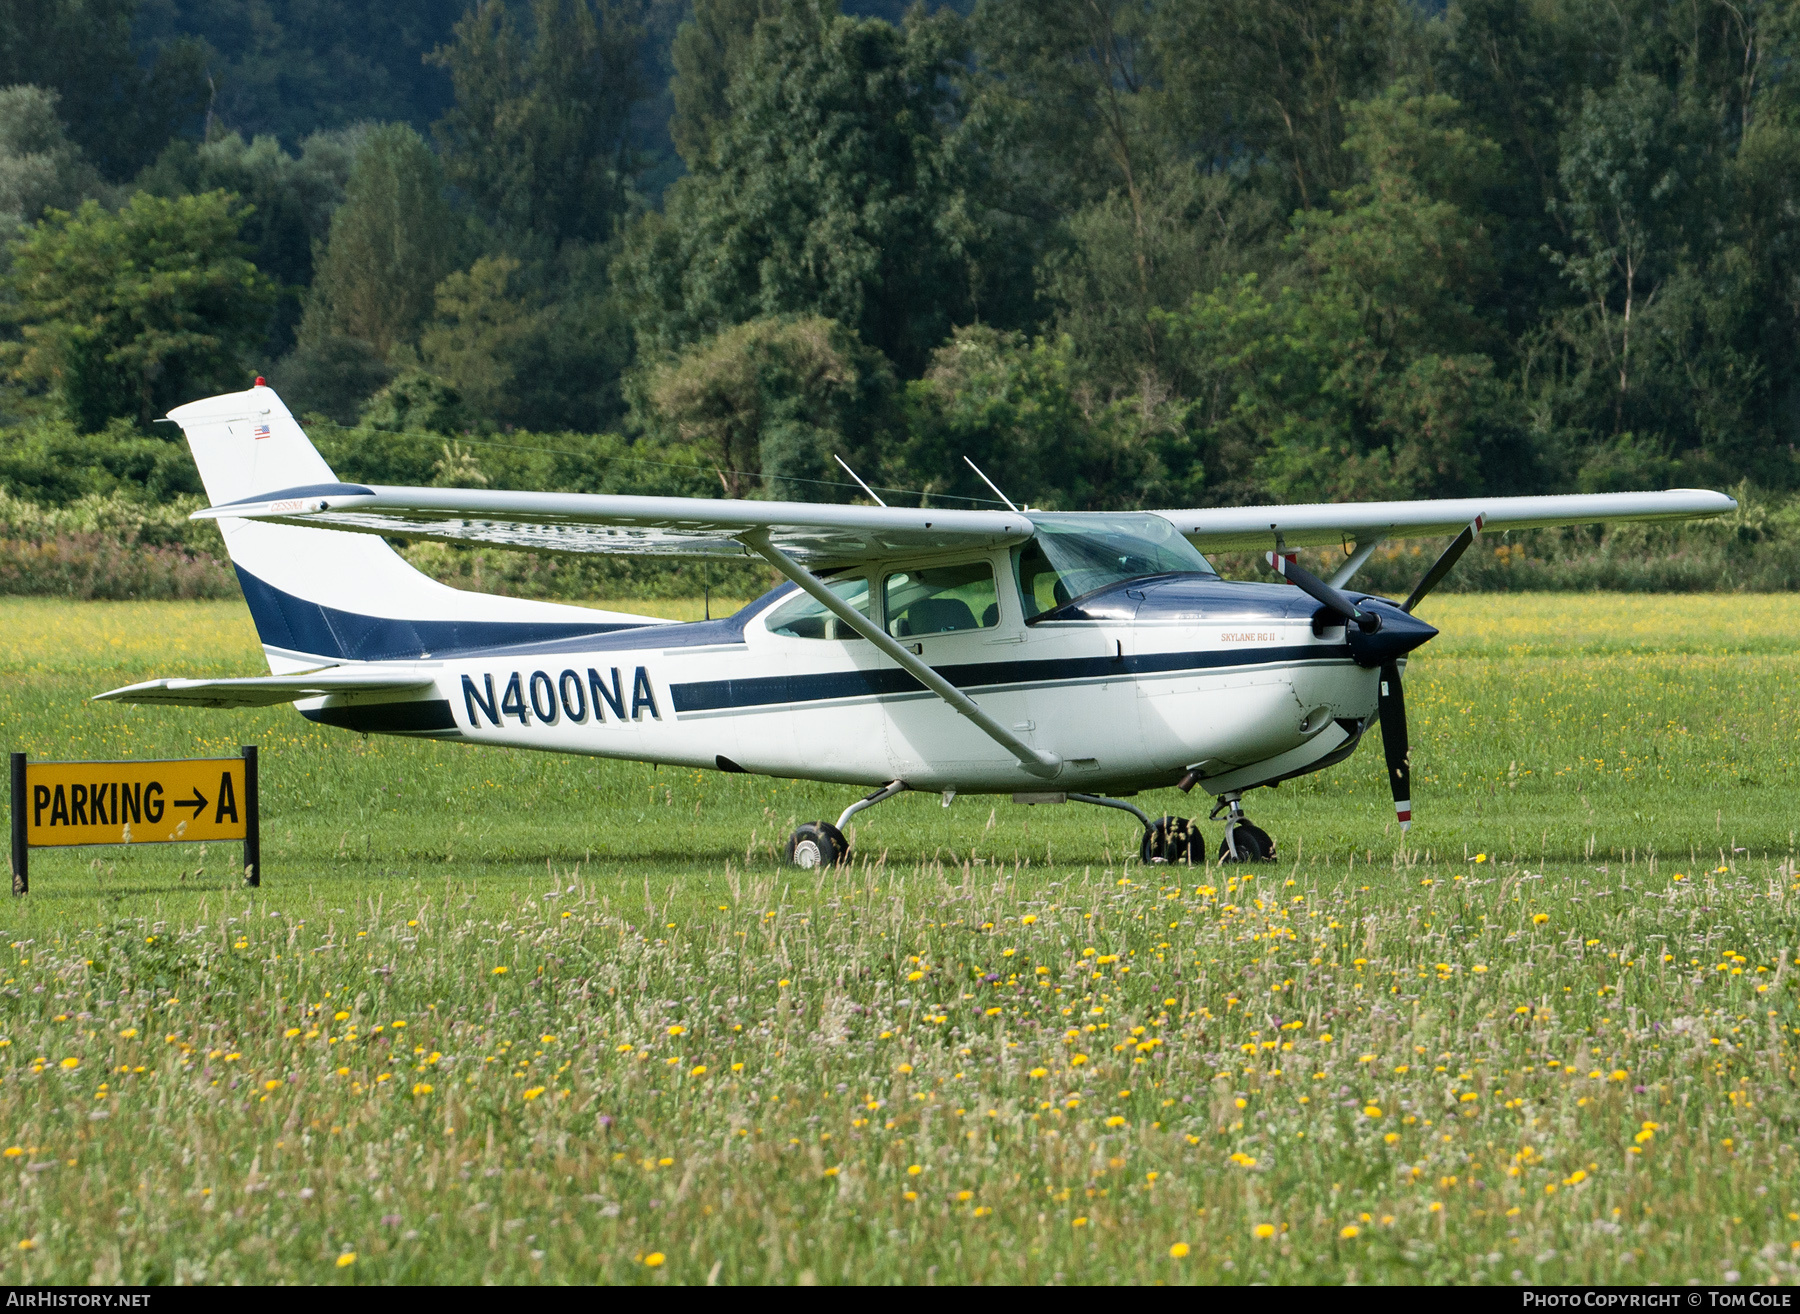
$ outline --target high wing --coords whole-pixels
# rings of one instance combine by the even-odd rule
[[[402,671],[329,668],[317,671],[258,677],[208,679],[160,679],[137,684],[96,695],[93,700],[140,704],[216,708],[266,707],[329,694],[396,693],[426,688],[434,684],[433,676]]]
[[[1034,530],[1027,513],[736,500],[323,484],[284,490],[195,512],[195,518],[233,518],[401,537],[575,553],[717,557],[761,556],[745,536],[766,534],[769,544],[813,570],[900,556],[932,555],[1005,546],[1028,539]],[[1278,535],[1288,547],[1454,534],[1479,518],[1488,532],[1616,521],[1672,521],[1731,513],[1737,504],[1723,493],[1686,489],[1661,492],[1530,496],[1165,510],[1155,511],[1203,550],[1267,549]]]
[[[1480,518],[1484,532],[1558,527],[1609,521],[1672,521],[1728,514],[1738,507],[1734,499],[1708,490],[1680,489],[1660,492],[1528,496],[1169,510],[1157,511],[1202,550],[1253,550],[1270,548],[1278,534],[1288,546],[1338,545],[1346,540],[1363,544],[1376,539],[1437,536],[1456,533]]]
[[[741,558],[755,554],[742,540],[746,534],[765,533],[773,546],[814,570],[885,558],[986,549],[1024,541],[1034,532],[1028,516],[1010,512],[896,508],[785,502],[328,484],[292,488],[195,512],[195,518],[235,518],[409,538],[482,543],[506,548],[583,553]]]

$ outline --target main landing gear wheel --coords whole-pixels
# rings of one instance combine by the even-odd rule
[[[1205,846],[1203,837],[1198,827],[1189,819],[1164,816],[1145,829],[1140,848],[1140,858],[1144,864],[1176,864],[1203,865],[1205,861]]]
[[[833,866],[848,861],[851,846],[839,828],[826,821],[802,824],[790,837],[786,851],[789,862],[802,869],[811,869]]]
[[[1222,863],[1239,862],[1272,862],[1276,856],[1276,846],[1271,837],[1260,828],[1246,821],[1241,821],[1229,830],[1227,839],[1221,842],[1217,861]],[[1236,853],[1231,852],[1235,843]]]

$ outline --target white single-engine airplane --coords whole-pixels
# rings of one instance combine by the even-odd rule
[[[1342,762],[1378,718],[1399,822],[1411,823],[1408,745],[1401,679],[1406,654],[1438,633],[1411,613],[1481,531],[1722,515],[1737,505],[1720,492],[1698,491],[1100,513],[968,510],[352,485],[339,482],[273,390],[255,388],[194,402],[170,413],[188,439],[220,527],[273,673],[244,679],[160,679],[98,695],[108,701],[202,707],[296,705],[309,720],[352,730],[563,752],[875,787],[835,820],[800,825],[786,851],[802,868],[845,861],[850,818],[899,792],[1009,793],[1022,804],[1081,802],[1130,811],[1143,824],[1143,860],[1204,862],[1202,834],[1189,819],[1151,816],[1119,797],[1174,784],[1216,796],[1223,861],[1272,859],[1274,842],[1243,816],[1242,794]],[[409,567],[381,535],[561,552],[763,559],[789,581],[725,619],[687,623],[453,590]],[[1344,590],[1386,539],[1447,534],[1455,537],[1403,604]],[[1222,580],[1198,549],[1261,549],[1290,586]],[[1344,544],[1350,556],[1327,582],[1298,567],[1289,548]]]

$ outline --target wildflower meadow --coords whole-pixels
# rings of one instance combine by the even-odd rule
[[[261,658],[240,604],[0,601],[0,720],[8,747],[45,759],[180,756],[262,747],[265,884],[243,889],[236,845],[36,852],[31,893],[6,904],[0,1028],[0,1282],[1135,1282],[1786,1283],[1800,1278],[1800,883],[1795,869],[1800,602],[1790,597],[1458,595],[1425,608],[1443,631],[1409,670],[1417,826],[1396,831],[1375,743],[1332,771],[1245,800],[1281,848],[1271,864],[1147,868],[1116,813],[908,795],[858,817],[850,866],[803,874],[780,863],[793,823],[836,815],[849,791],[808,784],[358,736],[313,726],[288,709],[217,714],[93,705],[88,694],[156,674],[254,673]],[[1169,790],[1139,804],[1202,821],[1206,802]]]

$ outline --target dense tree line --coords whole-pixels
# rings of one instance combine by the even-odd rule
[[[1455,0],[1439,10],[1404,0],[982,0],[938,7],[811,0],[419,0],[381,15],[352,51],[343,24],[306,28],[299,5],[253,33],[226,7],[181,0],[134,20],[128,0],[0,0],[0,241],[4,241],[1,423],[134,446],[168,405],[267,373],[296,408],[354,432],[426,433],[470,440],[436,477],[482,480],[479,440],[532,431],[608,432],[647,469],[710,469],[719,495],[849,499],[835,455],[902,499],[984,497],[962,455],[1033,504],[1080,507],[1732,484],[1800,486],[1800,87],[1800,5],[1791,0]]]

